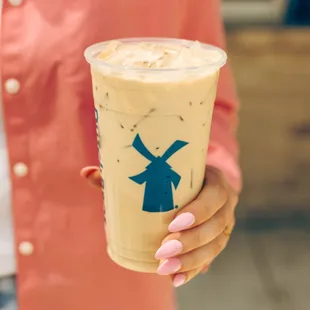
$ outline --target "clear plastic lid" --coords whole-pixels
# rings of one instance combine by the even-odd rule
[[[188,75],[206,73],[211,73],[219,70],[227,62],[227,55],[223,50],[217,47],[199,42],[179,39],[161,38],[130,38],[103,42],[92,45],[85,50],[85,58],[91,65],[106,74],[115,74],[127,76],[139,76],[158,75],[163,76],[180,75],[182,72]]]

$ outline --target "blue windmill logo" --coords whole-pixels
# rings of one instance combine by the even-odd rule
[[[174,205],[173,192],[173,188],[177,189],[181,180],[181,176],[173,170],[171,166],[167,163],[168,159],[189,143],[177,140],[166,150],[162,156],[155,156],[149,151],[140,138],[139,134],[137,134],[132,145],[140,154],[150,161],[150,163],[142,173],[128,178],[139,185],[145,184],[144,198],[142,210],[146,212],[167,212],[178,207]]]

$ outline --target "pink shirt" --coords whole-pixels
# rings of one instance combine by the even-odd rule
[[[221,21],[219,0],[52,0],[8,0],[3,3],[1,38],[1,67],[3,95],[3,107],[12,186],[12,201],[18,273],[18,293],[20,310],[80,310],[84,309],[169,310],[174,308],[171,285],[168,278],[130,272],[119,267],[110,261],[106,254],[103,221],[102,201],[100,193],[86,185],[79,175],[80,167],[98,164],[91,83],[89,68],[83,57],[83,51],[89,45],[95,42],[123,37],[150,36],[193,39],[224,47],[223,27]],[[214,115],[208,163],[221,169],[236,190],[240,190],[240,173],[237,162],[238,151],[234,133],[237,122],[237,102],[230,72],[227,66],[222,70]],[[20,83],[20,89],[14,94],[5,91],[5,81],[14,78]]]

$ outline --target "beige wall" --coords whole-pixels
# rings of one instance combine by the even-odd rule
[[[240,113],[241,120],[239,134],[241,149],[241,163],[244,175],[245,186],[241,201],[241,207],[243,212],[254,210],[268,210],[278,212],[289,210],[310,209],[310,40],[310,30],[280,30],[262,29],[260,30],[239,30],[228,33],[229,58],[231,62],[237,82],[242,106]]]
[[[285,7],[286,9],[287,0],[222,0],[222,12],[225,22],[230,23],[273,23],[281,21]]]

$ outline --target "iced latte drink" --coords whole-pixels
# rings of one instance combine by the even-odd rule
[[[145,38],[139,38],[99,43],[88,48],[84,54],[91,67],[100,162],[102,175],[104,182],[104,205],[106,217],[106,230],[109,254],[112,260],[125,268],[142,272],[155,272],[159,263],[154,257],[156,251],[159,247],[163,238],[168,234],[168,226],[177,212],[194,199],[201,190],[204,179],[207,153],[213,109],[216,94],[219,71],[226,61],[226,54],[221,50],[212,46],[184,40]]]

